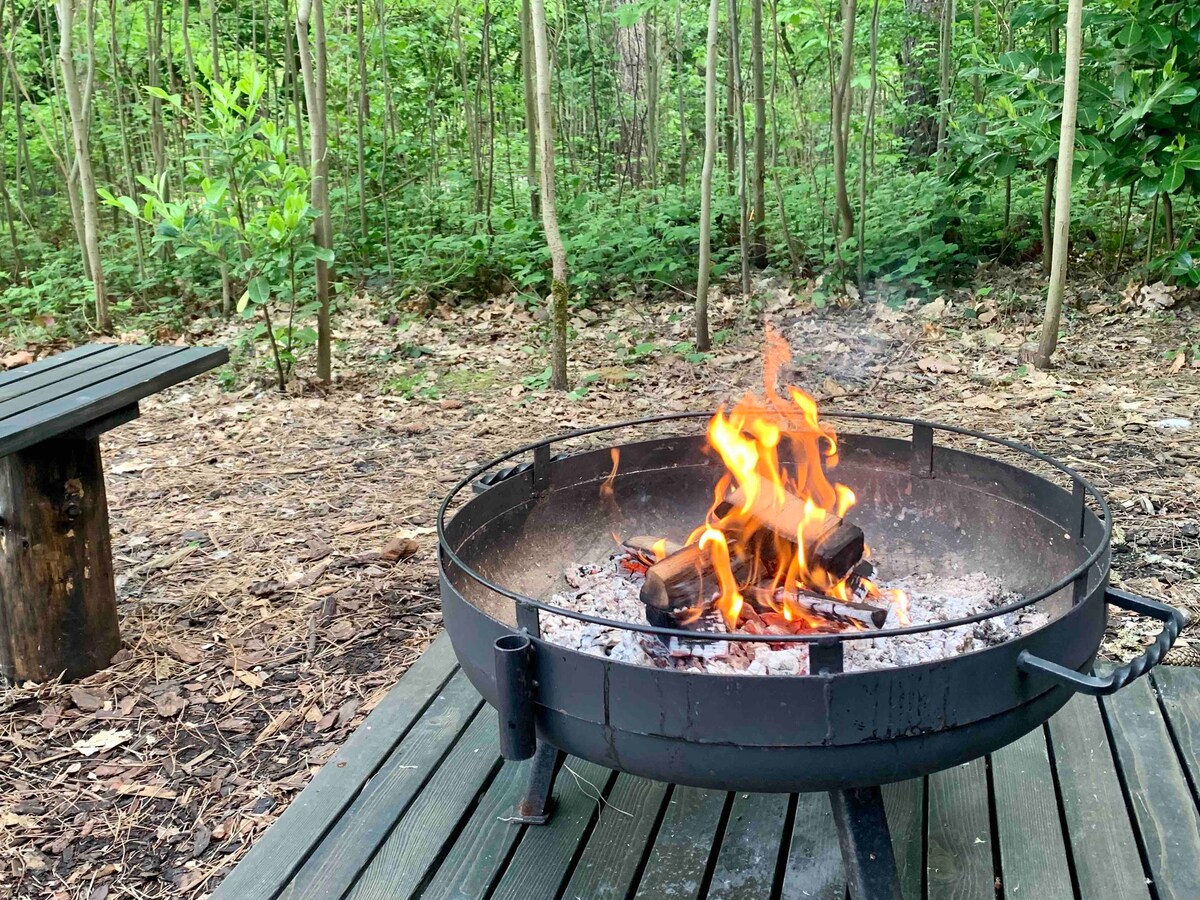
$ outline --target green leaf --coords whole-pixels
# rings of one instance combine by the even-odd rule
[[[313,254],[316,259],[331,265],[334,261],[335,257],[334,251],[332,249],[320,247],[319,246],[314,248]]]
[[[248,306],[250,299],[249,291],[245,291],[239,299],[235,310],[240,314],[244,314]]]
[[[1155,48],[1160,49],[1166,49],[1170,46],[1172,37],[1171,30],[1169,27],[1159,24],[1147,23],[1145,27],[1146,37]]]
[[[1200,170],[1200,144],[1196,144],[1185,148],[1176,158],[1176,162],[1189,169],[1196,170]]]
[[[266,278],[260,275],[250,281],[247,288],[247,294],[252,301],[257,305],[261,305],[268,300],[270,293],[270,284]]]
[[[1162,190],[1168,193],[1172,193],[1177,190],[1183,183],[1185,175],[1185,167],[1177,160],[1170,164],[1166,169],[1163,175],[1161,186]]]

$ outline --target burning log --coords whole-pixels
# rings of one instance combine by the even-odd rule
[[[682,545],[668,539],[645,535],[637,535],[622,540],[622,547],[648,564],[652,564],[664,557],[677,552],[682,549]]]
[[[699,602],[707,602],[720,587],[710,548],[702,548],[697,544],[688,544],[648,567],[645,581],[640,592],[640,599],[647,607],[662,610],[679,609],[692,606]],[[735,543],[729,546],[731,565],[735,578],[740,578],[747,568],[749,561]]]
[[[752,587],[747,592],[747,598],[759,612],[784,608],[798,609],[803,615],[826,622],[868,630],[877,630],[883,627],[888,614],[887,609],[863,603],[838,600],[808,591],[792,591],[778,590],[773,592],[769,587]]]
[[[763,484],[748,513],[751,519],[759,522],[780,539],[795,544],[799,534],[803,537],[804,561],[811,572],[823,574],[829,581],[829,586],[839,583],[851,573],[862,559],[865,547],[864,533],[861,529],[838,516],[813,508],[794,495],[786,494],[782,504],[775,502],[775,496],[771,485]],[[716,512],[722,516],[736,508],[742,507],[746,501],[744,489],[738,488]]]

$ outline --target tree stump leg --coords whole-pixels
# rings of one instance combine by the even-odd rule
[[[0,459],[0,673],[12,681],[44,681],[64,674],[67,679],[81,678],[108,666],[120,643],[107,504],[98,438],[64,435]]]

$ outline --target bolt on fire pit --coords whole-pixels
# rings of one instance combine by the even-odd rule
[[[889,416],[842,414],[830,416],[857,429],[838,436],[838,478],[855,493],[854,524],[866,534],[876,572],[946,575],[977,570],[1000,579],[1017,600],[949,621],[827,633],[760,634],[728,630],[722,642],[808,647],[809,675],[720,674],[636,665],[558,645],[543,637],[543,618],[549,614],[664,641],[696,639],[696,631],[597,616],[551,602],[566,568],[579,561],[605,562],[614,555],[610,511],[596,499],[606,480],[613,484],[627,534],[667,535],[706,519],[722,469],[699,433],[654,437],[552,458],[552,447],[576,440],[686,423],[701,414],[681,414],[583,430],[522,447],[468,474],[448,495],[439,513],[441,588],[445,622],[463,671],[500,716],[503,755],[534,760],[517,821],[544,823],[552,778],[564,752],[635,775],[702,787],[763,792],[829,791],[854,899],[900,896],[879,785],[942,770],[996,750],[1044,723],[1075,693],[1110,694],[1161,661],[1187,619],[1169,606],[1108,588],[1111,523],[1103,496],[1071,469],[1019,444],[964,429]],[[996,644],[920,664],[846,671],[847,647],[859,641],[884,642],[966,626],[1033,607],[1044,613],[1046,623]],[[1087,674],[1101,643],[1110,603],[1163,621],[1163,631],[1141,657],[1102,678]],[[1007,461],[947,446],[955,435],[1047,469],[1050,479]],[[506,465],[508,473],[447,516],[469,486]],[[899,427],[911,430],[910,441],[861,432]],[[612,448],[620,447],[620,476],[612,483]],[[533,465],[513,465],[530,452]]]

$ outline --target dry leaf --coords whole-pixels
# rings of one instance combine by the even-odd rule
[[[201,651],[177,641],[169,641],[167,649],[171,656],[184,663],[190,665],[198,664],[203,661],[204,655]]]
[[[145,785],[123,784],[115,787],[116,793],[125,796],[132,796],[158,799],[173,800],[177,798],[177,794],[164,786],[160,785]]]
[[[1008,401],[1002,398],[992,395],[980,394],[964,399],[963,403],[966,406],[979,409],[996,410],[1002,409],[1008,405]]]
[[[0,360],[0,366],[7,370],[30,364],[35,361],[32,353],[26,350],[22,350],[9,355]]]
[[[353,637],[357,630],[354,624],[347,619],[341,619],[333,624],[328,630],[326,635],[328,639],[334,642],[343,642]]]
[[[845,396],[848,392],[842,387],[832,378],[827,377],[822,384],[822,390],[829,398]]]
[[[72,686],[69,692],[72,701],[76,707],[84,711],[93,712],[100,710],[104,706],[104,701],[100,698],[77,686]]]
[[[950,374],[959,373],[961,370],[960,366],[952,360],[942,357],[928,356],[920,359],[917,363],[918,368],[925,372],[935,374]]]
[[[253,689],[257,689],[262,687],[265,681],[263,677],[255,673],[246,671],[238,671],[234,673],[236,678],[249,688]]]
[[[133,732],[128,730],[107,729],[99,732],[89,738],[77,741],[71,747],[82,755],[90,757],[98,753],[110,750],[133,738]]]
[[[418,543],[410,537],[396,535],[386,544],[381,552],[380,557],[383,561],[394,562],[410,558],[418,552],[420,548]]]

